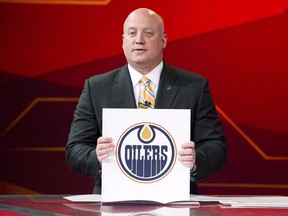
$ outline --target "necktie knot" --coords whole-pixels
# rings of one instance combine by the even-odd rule
[[[145,88],[149,83],[150,85],[150,80],[145,76],[144,76],[141,78],[141,82],[144,86]]]

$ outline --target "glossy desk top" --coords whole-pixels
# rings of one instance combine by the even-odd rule
[[[43,216],[54,215],[88,216],[93,215],[102,215],[107,216],[111,215],[144,216],[163,216],[170,215],[183,216],[187,215],[194,216],[217,216],[221,215],[243,216],[271,215],[284,216],[288,216],[288,208],[241,208],[221,207],[215,204],[209,204],[197,206],[184,206],[154,205],[141,204],[137,205],[133,204],[121,204],[110,206],[101,206],[101,203],[77,203],[69,201],[63,198],[66,195],[0,195],[0,215],[16,216],[19,215],[39,215]]]

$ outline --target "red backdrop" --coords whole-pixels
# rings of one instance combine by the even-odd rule
[[[281,194],[288,195],[288,114],[288,85],[288,30],[287,25],[288,21],[287,0],[265,1],[256,0],[214,1],[185,0],[180,2],[161,0],[126,1],[114,0],[67,1],[47,0],[0,0],[0,162],[0,194],[60,193],[64,194],[83,193],[90,193],[93,186],[93,180],[71,171],[65,163],[64,149],[74,109],[86,78],[121,66],[126,63],[121,49],[122,24],[128,13],[139,7],[149,7],[164,17],[168,41],[168,45],[164,52],[164,57],[167,63],[201,74],[209,79],[211,90],[224,126],[229,145],[229,160],[225,168],[200,183],[200,193],[205,194]]]

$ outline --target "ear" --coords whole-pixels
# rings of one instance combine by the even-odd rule
[[[124,49],[124,34],[122,34],[122,49]]]
[[[167,41],[168,37],[167,34],[163,34],[162,38],[163,48],[164,49],[167,45]]]

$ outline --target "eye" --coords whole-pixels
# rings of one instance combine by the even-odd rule
[[[136,35],[136,31],[132,30],[134,31],[129,31],[128,34],[130,36],[135,36]]]
[[[150,31],[146,31],[145,34],[146,36],[150,37],[154,35],[154,33]]]

